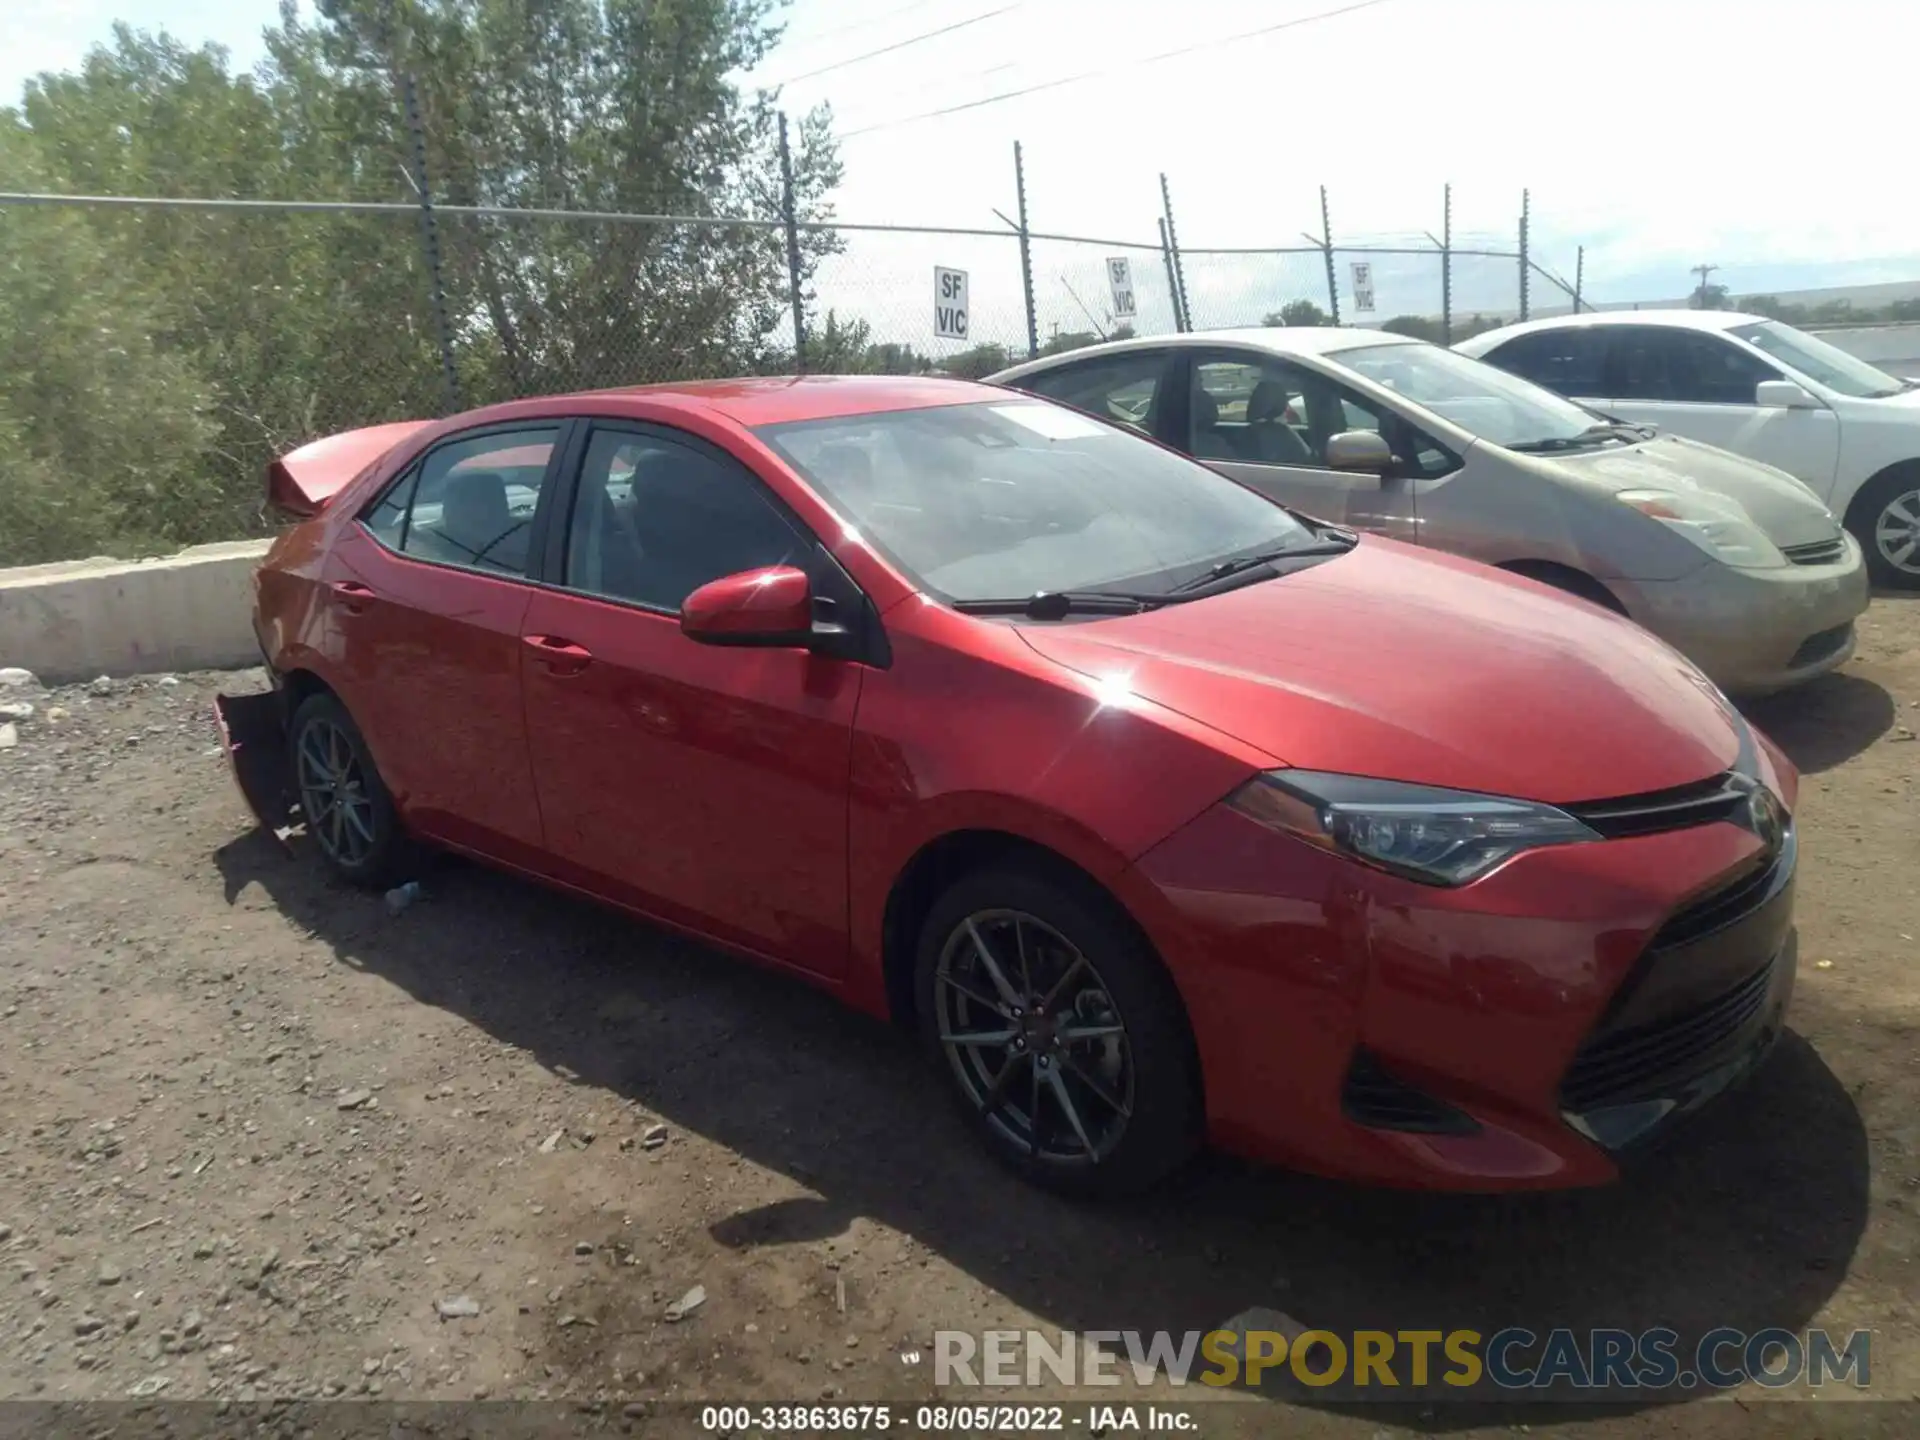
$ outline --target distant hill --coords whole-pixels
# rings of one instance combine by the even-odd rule
[[[1743,298],[1758,295],[1769,295],[1781,303],[1812,308],[1835,304],[1842,304],[1864,310],[1875,310],[1903,301],[1920,300],[1920,279],[1802,289],[1770,289],[1758,287],[1731,287],[1735,309]],[[1615,301],[1594,303],[1589,308],[1605,311],[1669,308],[1685,308],[1691,302],[1687,294],[1635,302]],[[1916,261],[1916,271],[1920,273],[1920,261]]]

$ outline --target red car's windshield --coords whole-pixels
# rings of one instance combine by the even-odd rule
[[[1308,527],[1268,500],[1159,446],[1052,404],[1010,397],[1007,401],[867,414],[762,427],[757,432],[803,475],[839,513],[926,589],[956,601],[1102,588],[1163,589],[1226,557],[1258,548],[1281,549],[1314,543]]]

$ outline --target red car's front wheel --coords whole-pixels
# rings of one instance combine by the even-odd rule
[[[1194,1150],[1199,1130],[1198,1076],[1181,1006],[1159,962],[1136,931],[1086,888],[1014,870],[984,870],[960,879],[935,903],[923,927],[918,957],[919,1012],[925,1038],[961,1106],[996,1154],[1032,1180],[1061,1190],[1122,1194],[1148,1186],[1182,1163]]]

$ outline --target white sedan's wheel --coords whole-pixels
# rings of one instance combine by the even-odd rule
[[[1920,578],[1920,483],[1891,498],[1883,505],[1874,522],[1874,540],[1876,552],[1890,565],[1903,573]]]
[[[1861,490],[1848,510],[1848,527],[1860,543],[1871,580],[1879,588],[1920,589],[1920,462],[1911,462],[1886,471]]]

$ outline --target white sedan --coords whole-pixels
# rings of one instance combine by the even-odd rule
[[[1874,581],[1884,587],[1920,588],[1920,383],[1892,376],[1807,333],[1761,316],[1712,310],[1595,312],[1540,320],[1482,333],[1453,347],[1615,417],[1642,423],[1760,460],[1797,476],[1838,514],[1859,541]]]

